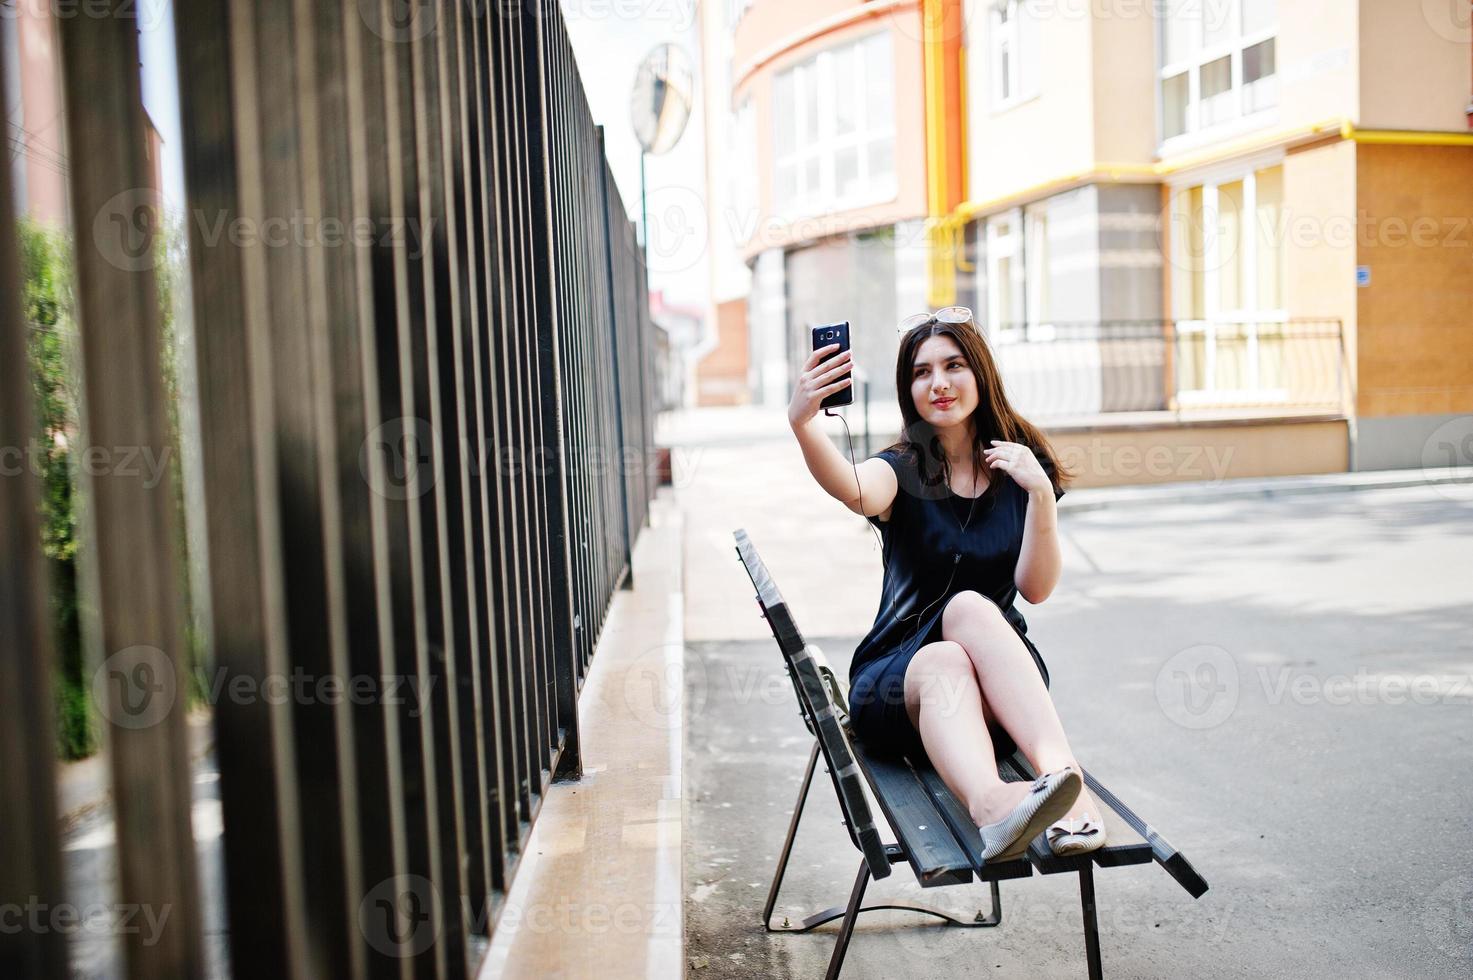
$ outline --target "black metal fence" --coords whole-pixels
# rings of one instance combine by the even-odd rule
[[[550,781],[581,775],[576,700],[615,590],[630,583],[630,558],[654,492],[651,340],[644,261],[592,122],[556,0],[400,4],[393,0],[203,0],[175,5],[207,544],[210,666],[223,680],[214,714],[223,832],[229,970],[237,977],[464,977],[476,968]],[[87,484],[98,630],[89,640],[103,685],[119,862],[117,903],[168,911],[160,934],[120,933],[129,977],[204,977],[208,948],[192,834],[182,576],[172,485],[105,474]],[[88,445],[162,448],[168,441],[152,251],[157,211],[145,156],[133,3],[98,0],[86,15],[61,19]],[[45,581],[37,552],[35,488],[26,476],[0,479],[6,574],[0,577],[0,638],[11,682],[0,687],[1,902],[62,901],[51,751]],[[0,436],[20,446],[31,432],[13,239],[0,246]],[[64,936],[52,929],[0,933],[0,976],[65,976]],[[8,187],[0,195],[0,222],[13,227]]]

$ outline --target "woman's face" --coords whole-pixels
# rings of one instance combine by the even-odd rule
[[[977,407],[979,400],[976,378],[957,343],[950,336],[938,335],[926,339],[917,350],[912,370],[911,392],[914,403],[921,418],[937,428],[963,424]]]

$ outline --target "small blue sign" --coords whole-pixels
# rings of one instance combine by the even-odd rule
[[[1362,265],[1356,267],[1356,285],[1359,287],[1368,287],[1371,282],[1371,270],[1369,266]]]

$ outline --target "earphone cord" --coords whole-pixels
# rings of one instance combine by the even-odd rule
[[[825,409],[823,413],[827,416],[840,418],[844,425],[851,463],[854,473],[858,492],[861,516],[865,517],[867,526],[874,535],[882,550],[882,569],[885,565],[883,541],[872,523],[868,520],[868,516],[863,514],[862,489],[857,472],[857,467],[851,434],[844,416],[829,409]]]
[[[947,583],[939,596],[918,613],[898,618],[896,622],[903,622],[907,619],[915,619],[916,623],[901,642],[908,640],[923,617],[935,604],[948,595],[961,555],[957,553],[954,558],[953,567]],[[840,418],[844,425],[851,463],[854,471],[859,498],[861,516],[863,514],[862,489],[857,472],[857,462],[855,461],[851,434],[844,416],[825,408],[824,415]],[[883,542],[874,526],[866,516],[866,524],[881,544],[882,554],[882,570],[888,574],[888,567],[884,552]],[[968,524],[970,523],[971,515],[969,507]]]

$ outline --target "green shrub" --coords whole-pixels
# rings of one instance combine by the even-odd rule
[[[76,343],[70,243],[66,233],[24,218],[17,224],[24,283],[24,312],[30,327],[29,359],[39,418],[35,458],[41,482],[42,546],[50,577],[51,607],[57,656],[56,693],[59,756],[67,761],[88,756],[98,749],[99,727],[91,701],[90,682],[85,666],[78,608],[78,499],[69,448],[78,438],[77,388],[81,375]],[[181,594],[188,610],[187,556],[183,532],[183,496],[178,434],[178,340],[172,313],[173,286],[182,265],[178,229],[163,227],[159,234],[157,278],[162,324],[161,343],[163,381],[169,405],[169,449],[179,535],[178,546]],[[186,621],[186,677],[195,677],[201,644],[195,630]],[[197,683],[186,688],[198,700]]]
[[[65,759],[81,758],[97,750],[97,737],[84,670],[77,602],[77,514],[68,448],[77,431],[76,397],[70,380],[76,376],[71,368],[74,334],[71,293],[70,244],[63,233],[24,219],[18,226],[24,288],[24,313],[30,327],[29,360],[39,416],[36,449],[31,457],[39,468],[41,487],[42,547],[50,575],[52,616],[58,661],[56,692],[59,755]]]

